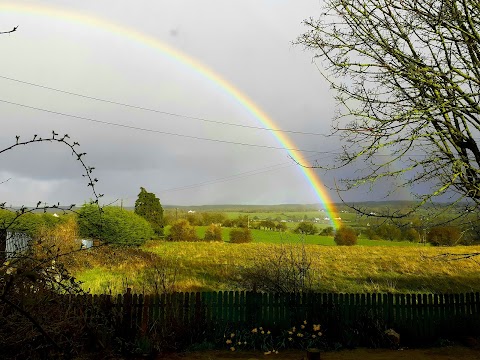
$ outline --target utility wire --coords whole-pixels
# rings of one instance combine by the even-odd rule
[[[251,147],[293,151],[334,156],[342,155],[342,153],[333,151],[327,151],[309,150],[276,146],[272,146],[239,142],[217,139],[200,137],[191,135],[181,134],[168,132],[147,128],[139,127],[106,121],[70,114],[27,105],[0,99],[0,102],[29,109],[62,116],[69,117],[81,120],[128,129],[171,136],[187,138],[204,141],[215,142],[236,145]],[[420,157],[427,156],[424,154],[410,154],[407,156]],[[383,154],[374,154],[378,157],[390,157],[393,155]],[[343,149],[336,149],[336,151],[340,151]]]
[[[139,127],[95,119],[51,110],[18,103],[0,99],[0,102],[29,109],[77,119],[91,122],[134,130],[172,136],[187,138],[204,141],[215,142],[236,145],[251,147],[272,149],[277,150],[283,150],[294,151],[326,155],[335,156],[342,155],[342,153],[331,151],[305,150],[306,149],[291,148],[276,146],[272,146],[239,142],[217,139],[200,137],[191,135],[181,134],[168,132],[147,128]],[[420,157],[427,156],[424,154],[410,154],[407,156]],[[390,157],[393,155],[383,154],[374,154],[378,157]],[[343,149],[335,149],[339,151]]]
[[[192,189],[196,188],[225,182],[232,181],[243,178],[257,175],[269,172],[284,169],[293,166],[298,166],[295,162],[290,161],[251,170],[244,172],[227,176],[225,177],[208,180],[200,183],[191,184],[162,190],[159,190],[158,193],[166,193],[179,191]],[[310,156],[302,157],[302,161],[313,157],[317,155],[308,155]],[[124,199],[129,199],[137,196],[135,195],[121,197]]]
[[[158,191],[160,193],[164,193],[173,192],[192,189],[209,185],[231,181],[237,180],[243,178],[257,175],[269,172],[284,169],[293,166],[297,166],[299,165],[291,161],[292,162],[286,162],[273,165],[236,174],[221,178],[214,179],[206,181],[199,183],[181,186]],[[309,157],[313,157],[311,154]]]
[[[200,137],[196,136],[162,131],[153,129],[122,124],[90,118],[46,109],[0,99],[0,102],[47,113],[68,117],[100,124],[113,126],[135,130],[166,135],[186,138],[205,141],[223,143],[243,146],[281,150],[295,151],[312,153],[337,155],[336,153],[325,151],[309,150],[276,146],[272,146],[239,142],[217,139]]]
[[[145,107],[101,98],[78,93],[68,91],[56,88],[38,84],[17,79],[0,75],[0,78],[11,81],[31,86],[60,93],[66,94],[83,98],[96,101],[125,107],[145,111],[171,116],[178,117],[227,126],[231,126],[245,128],[268,131],[305,135],[320,136],[328,137],[332,135],[327,134],[280,129],[269,128],[233,123],[219,121],[198,117],[164,111]]]

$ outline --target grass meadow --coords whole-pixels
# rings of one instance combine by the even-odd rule
[[[156,286],[164,286],[171,291],[209,291],[242,290],[239,280],[243,267],[251,267],[267,257],[274,256],[281,246],[291,246],[298,249],[299,242],[291,242],[285,245],[258,242],[249,244],[242,244],[194,242],[173,242],[151,241],[139,249],[116,249],[108,247],[101,247],[76,254],[73,270],[78,279],[82,281],[85,289],[89,289],[94,293],[123,293],[128,286],[136,292],[153,292]],[[415,246],[376,246],[372,244],[347,247],[320,245],[317,235],[317,243],[312,244],[305,241],[305,248],[311,261],[314,280],[314,291],[351,293],[374,292],[415,293],[442,293],[480,291],[479,264],[473,260],[469,259],[447,261],[443,255],[447,252],[457,254],[480,252],[480,246],[461,246],[446,248]]]

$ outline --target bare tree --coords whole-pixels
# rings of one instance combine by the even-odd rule
[[[346,142],[336,167],[359,164],[363,170],[352,177],[343,179],[343,191],[385,179],[394,179],[398,186],[410,187],[423,183],[429,184],[429,191],[416,194],[422,204],[446,193],[454,194],[455,200],[468,200],[474,209],[480,206],[480,150],[478,144],[480,137],[480,0],[325,0],[324,11],[318,19],[304,20],[309,30],[297,39],[297,43],[315,51],[315,60],[320,60],[322,73],[333,89],[339,106],[334,121],[333,133],[342,136]]]

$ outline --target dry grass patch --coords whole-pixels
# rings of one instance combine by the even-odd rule
[[[314,274],[314,287],[316,291],[353,293],[364,292],[392,292],[409,293],[413,292],[434,293],[480,291],[480,265],[473,260],[446,261],[438,256],[446,252],[457,254],[480,251],[480,247],[458,247],[446,248],[424,247],[408,247],[358,246],[348,247],[305,245],[307,253],[311,260],[311,267]],[[115,250],[115,261],[104,262],[101,255],[90,261],[90,266],[94,267],[99,266],[112,272],[128,272],[128,276],[136,275],[135,279],[128,279],[141,290],[141,277],[143,272],[161,260],[174,264],[178,270],[178,276],[176,280],[176,291],[202,291],[241,290],[241,284],[237,281],[241,268],[253,266],[257,258],[271,256],[278,249],[278,245],[256,243],[251,244],[163,242],[151,241],[135,252],[133,259],[131,249],[124,254],[122,250]],[[90,279],[84,279],[86,288]],[[82,275],[82,269],[76,273]]]

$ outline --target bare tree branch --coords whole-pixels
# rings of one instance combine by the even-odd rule
[[[0,36],[2,34],[14,33],[13,32],[17,31],[18,27],[19,26],[15,26],[12,30],[0,32]]]

